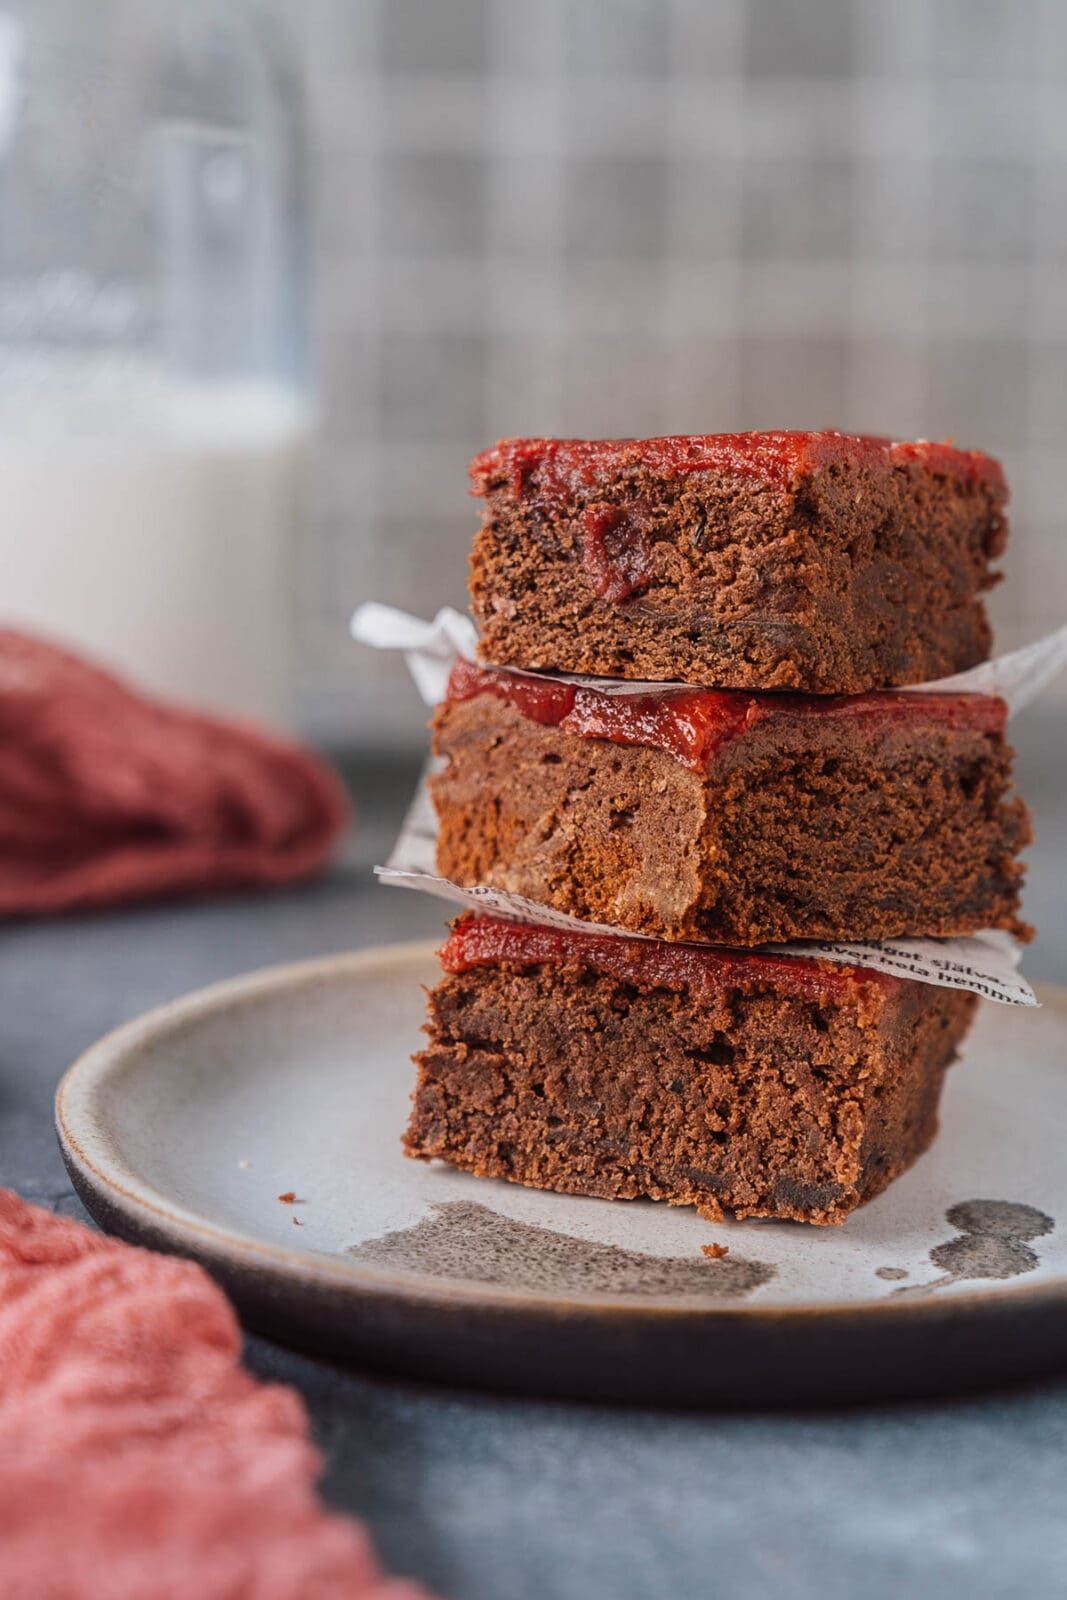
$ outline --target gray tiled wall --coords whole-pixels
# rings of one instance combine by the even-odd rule
[[[408,742],[422,738],[422,716],[400,666],[347,644],[346,613],[365,595],[423,610],[463,601],[466,553],[478,513],[466,493],[465,461],[480,446],[509,432],[603,434],[821,425],[957,439],[1003,456],[1014,486],[1015,535],[1007,582],[993,599],[1002,642],[1015,644],[1067,611],[1067,546],[1060,502],[1067,409],[1067,4],[1055,0],[356,0],[274,0],[306,63],[318,224],[318,298],[324,417],[307,554],[304,704],[308,727],[333,739]]]

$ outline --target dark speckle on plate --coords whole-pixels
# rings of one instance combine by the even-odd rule
[[[430,1275],[547,1292],[568,1293],[687,1296],[713,1300],[737,1300],[772,1280],[777,1268],[766,1262],[734,1255],[710,1261],[704,1257],[659,1257],[575,1237],[499,1215],[479,1202],[454,1201],[435,1204],[431,1213],[412,1226],[350,1247],[349,1254],[357,1259]]]

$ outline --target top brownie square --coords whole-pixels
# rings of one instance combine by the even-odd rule
[[[999,464],[987,455],[927,441],[902,442],[833,432],[757,433],[608,441],[521,439],[502,441],[472,462],[473,492],[487,502],[471,561],[471,595],[482,630],[481,657],[491,664],[727,688],[848,694],[932,680],[970,667],[988,657],[991,637],[981,593],[998,580],[990,566],[1005,546],[1007,487]]]

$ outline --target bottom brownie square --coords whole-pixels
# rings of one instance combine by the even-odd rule
[[[408,1155],[535,1187],[607,1198],[647,1197],[694,1205],[708,1218],[761,1216],[837,1224],[906,1169],[934,1140],[942,1080],[969,1025],[977,1000],[972,994],[817,961],[558,930],[486,917],[460,918],[440,955],[446,976],[430,995],[429,1047],[415,1057],[419,1070],[405,1146]]]

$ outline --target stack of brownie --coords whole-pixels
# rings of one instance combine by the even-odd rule
[[[973,1015],[975,996],[866,969],[760,951],[770,943],[961,935],[998,927],[1027,937],[1017,911],[1029,816],[1013,788],[1003,701],[974,693],[905,691],[986,660],[991,639],[982,598],[1005,540],[1003,472],[989,456],[925,442],[899,443],[832,432],[681,437],[636,441],[507,440],[475,459],[471,476],[487,507],[471,563],[482,665],[459,662],[434,720],[439,872],[458,885],[497,887],[611,932],[464,915],[445,946],[405,1145],[411,1155],[534,1186],[602,1197],[650,1197],[696,1205],[701,1212],[837,1223],[911,1164],[935,1136],[940,1085]]]

